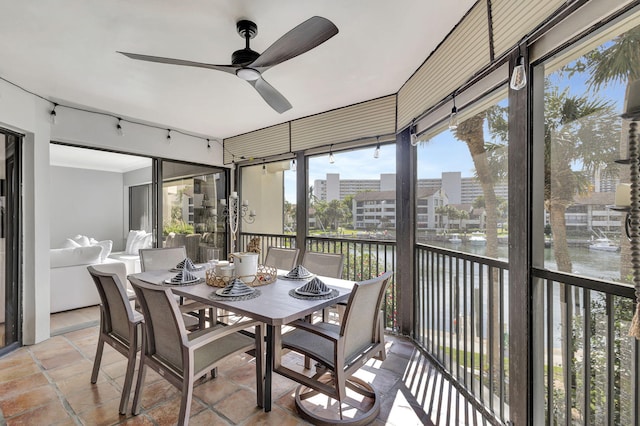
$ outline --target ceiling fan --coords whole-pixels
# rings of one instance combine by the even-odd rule
[[[282,36],[261,54],[250,48],[250,39],[254,38],[257,33],[257,26],[254,22],[247,20],[241,20],[237,22],[237,32],[246,42],[245,48],[233,52],[230,65],[218,65],[125,52],[117,52],[133,59],[154,62],[212,69],[236,75],[251,84],[268,104],[279,113],[283,113],[292,107],[288,100],[262,77],[262,73],[274,66],[293,58],[318,46],[338,33],[338,29],[330,20],[318,16],[314,16],[300,24]]]

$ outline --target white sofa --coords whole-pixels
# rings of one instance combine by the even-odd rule
[[[100,304],[100,299],[94,283],[86,267],[92,265],[103,271],[116,273],[122,282],[128,285],[126,263],[105,257],[101,257],[102,249],[99,245],[92,246],[50,249],[50,312],[53,313]]]

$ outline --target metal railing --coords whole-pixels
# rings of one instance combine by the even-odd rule
[[[415,313],[414,339],[457,384],[458,389],[486,413],[488,419],[493,418],[498,422],[504,422],[508,414],[508,263],[498,260],[430,246],[416,245],[416,260]]]
[[[634,309],[634,292],[631,286],[540,269],[533,269],[533,311],[532,326],[533,402],[534,424],[558,425],[581,424],[590,425],[611,424],[640,425],[640,343],[627,335]],[[487,419],[504,424],[509,418],[509,392],[508,264],[498,260],[435,247],[417,245],[416,250],[416,305],[415,340],[457,384],[457,388],[485,412]]]
[[[531,355],[534,365],[534,401],[534,418],[536,424],[640,425],[640,346],[638,340],[627,335],[635,307],[634,288],[623,284],[591,279],[563,273],[534,268],[534,338]]]
[[[369,279],[388,271],[394,271],[396,263],[396,246],[395,241],[385,240],[360,240],[348,238],[320,237],[310,236],[306,240],[306,250],[329,253],[339,253],[344,255],[343,279],[357,281]],[[261,241],[261,262],[268,246],[287,247],[295,247],[295,235],[287,235],[257,234],[240,233],[240,247],[245,247],[252,238],[259,237]],[[385,323],[388,330],[396,331],[397,319],[396,289],[395,282],[392,278],[384,303],[383,310],[385,314]]]

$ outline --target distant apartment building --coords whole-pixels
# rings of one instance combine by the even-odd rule
[[[440,178],[420,179],[418,183],[416,225],[418,229],[459,228],[466,229],[471,228],[484,229],[484,209],[472,209],[471,206],[478,197],[483,195],[482,188],[476,178],[463,178],[460,172],[444,172]],[[379,179],[356,179],[340,180],[339,174],[328,174],[326,179],[314,180],[313,195],[323,201],[342,200],[349,195],[354,196],[352,207],[353,217],[353,225],[355,229],[367,229],[394,228],[396,224],[395,191],[395,174],[381,174]],[[623,217],[621,213],[612,210],[606,207],[614,203],[614,191],[617,180],[593,178],[591,192],[587,195],[576,195],[573,205],[568,207],[565,215],[568,230],[580,231],[605,230],[615,231],[620,229]],[[451,221],[436,214],[436,207],[449,204],[469,212],[469,218],[457,221]],[[493,187],[498,198],[508,199],[508,188],[506,184],[497,184]],[[545,223],[549,220],[547,213]]]
[[[382,229],[391,229],[396,227],[396,193],[394,189],[393,191],[367,191],[356,194],[352,201],[353,225],[355,229],[375,230]],[[448,201],[445,191],[441,189],[419,189],[417,195],[417,221],[416,225],[417,229],[434,229],[439,226],[441,220],[439,215],[436,213],[436,209],[441,206],[446,205]]]
[[[313,196],[318,199],[323,201],[342,200],[349,195],[353,196],[361,192],[370,191],[376,192],[381,191],[395,191],[395,174],[381,174],[379,179],[340,179],[339,174],[335,173],[327,173],[325,179],[320,179],[314,180],[313,187]]]
[[[381,174],[379,179],[340,179],[340,175],[336,173],[328,173],[325,179],[314,180],[313,187],[313,194],[317,199],[325,201],[344,200],[345,196],[352,195],[367,191],[395,191],[396,174]],[[436,190],[442,188],[446,193],[451,204],[472,204],[476,198],[483,195],[481,186],[475,177],[461,177],[461,172],[443,172],[440,178],[418,179],[418,189],[427,189]],[[495,185],[496,196],[507,199],[508,195],[508,187],[505,183]]]

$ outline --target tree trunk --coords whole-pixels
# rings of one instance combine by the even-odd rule
[[[485,223],[486,241],[486,256],[496,258],[498,245],[497,226],[497,199],[495,193],[493,178],[487,157],[483,129],[485,114],[481,113],[459,124],[455,137],[466,142],[474,163],[477,176],[482,188],[484,197],[486,218]],[[500,351],[500,344],[503,338],[500,321],[500,310],[503,308],[500,303],[500,283],[498,270],[491,268],[488,272],[491,285],[491,291],[490,296],[493,309],[489,314],[489,326],[491,327],[493,339],[490,343],[494,359],[489,360],[493,373],[491,380],[494,392],[499,388],[501,378],[500,373],[500,366],[503,361]]]

